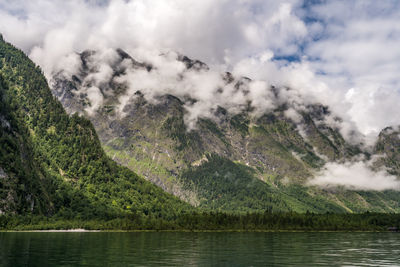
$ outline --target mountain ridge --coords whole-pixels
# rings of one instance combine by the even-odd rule
[[[157,67],[139,63],[126,53],[119,50],[119,58],[113,61],[122,63],[125,59],[131,60],[132,69],[119,69],[119,64],[112,66],[112,75],[98,86],[104,97],[102,105],[89,114],[84,109],[91,105],[89,98],[80,93],[82,82],[96,74],[96,65],[94,65],[92,76],[85,74],[88,69],[82,63],[82,70],[78,79],[71,79],[59,73],[55,76],[52,90],[67,109],[84,114],[93,122],[105,150],[114,160],[137,171],[155,184],[196,206],[220,210],[261,210],[267,207],[263,201],[256,198],[230,205],[239,198],[245,198],[246,192],[238,193],[244,185],[226,190],[229,180],[215,185],[221,193],[210,196],[209,191],[214,190],[201,173],[205,171],[211,177],[218,166],[212,163],[210,159],[230,166],[243,176],[247,175],[240,170],[247,165],[253,172],[249,181],[256,179],[263,182],[260,186],[265,188],[263,193],[274,195],[268,201],[276,201],[281,200],[282,204],[272,204],[268,208],[288,210],[324,212],[324,205],[334,205],[325,211],[338,210],[350,212],[358,212],[372,209],[392,211],[398,209],[397,193],[366,192],[354,190],[309,187],[305,182],[328,161],[345,161],[357,156],[369,157],[368,152],[362,150],[359,146],[350,144],[342,137],[339,131],[323,122],[323,117],[331,114],[329,108],[319,104],[307,106],[307,111],[299,112],[296,116],[288,115],[290,109],[283,103],[273,110],[258,117],[251,115],[252,108],[250,102],[246,110],[233,115],[221,107],[215,107],[212,119],[200,116],[194,129],[189,129],[185,119],[186,114],[185,103],[198,101],[189,95],[182,98],[169,94],[155,96],[150,102],[138,89],[123,108],[124,116],[118,116],[119,95],[125,93],[127,85],[116,80],[127,71],[142,69],[149,73]],[[179,55],[176,61],[183,61],[186,69],[192,71],[208,72],[209,68],[203,62]],[[251,81],[248,77],[236,79],[229,73],[224,73],[224,79],[227,84],[236,82],[233,86],[239,90],[250,90],[245,84]],[[271,88],[273,94],[286,93],[290,88]],[[81,53],[80,60],[88,61],[92,55]],[[252,202],[259,203],[263,208],[252,209]],[[388,166],[388,161],[381,161],[376,167]],[[196,181],[187,176],[188,172],[192,176],[200,175]],[[231,179],[241,185],[241,177]],[[212,166],[211,173],[204,165]],[[222,202],[217,204],[210,202]]]

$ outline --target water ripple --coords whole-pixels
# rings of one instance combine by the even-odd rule
[[[24,233],[0,233],[0,266],[7,266],[400,266],[400,235],[393,233],[241,233],[196,233],[162,232],[119,232],[57,233]]]

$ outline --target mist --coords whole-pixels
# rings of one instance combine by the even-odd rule
[[[326,163],[322,170],[317,173],[316,177],[309,181],[309,185],[315,185],[326,188],[343,187],[352,190],[374,190],[378,191],[389,190],[400,190],[400,181],[396,176],[388,174],[385,169],[373,170],[371,169],[372,165],[372,161],[360,161],[350,162],[351,161],[343,163],[332,162]]]

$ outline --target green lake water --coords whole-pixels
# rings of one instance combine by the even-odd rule
[[[1,232],[0,237],[0,266],[7,266],[400,266],[400,233],[317,233],[286,232],[280,233],[226,233],[222,232],[198,233],[174,232],[84,232],[80,233],[68,232]]]

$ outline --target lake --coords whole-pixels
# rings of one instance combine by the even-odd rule
[[[313,232],[309,233],[297,232],[266,233],[214,232],[198,233],[182,232],[9,232],[0,232],[0,266],[400,266],[400,233],[353,233]]]

